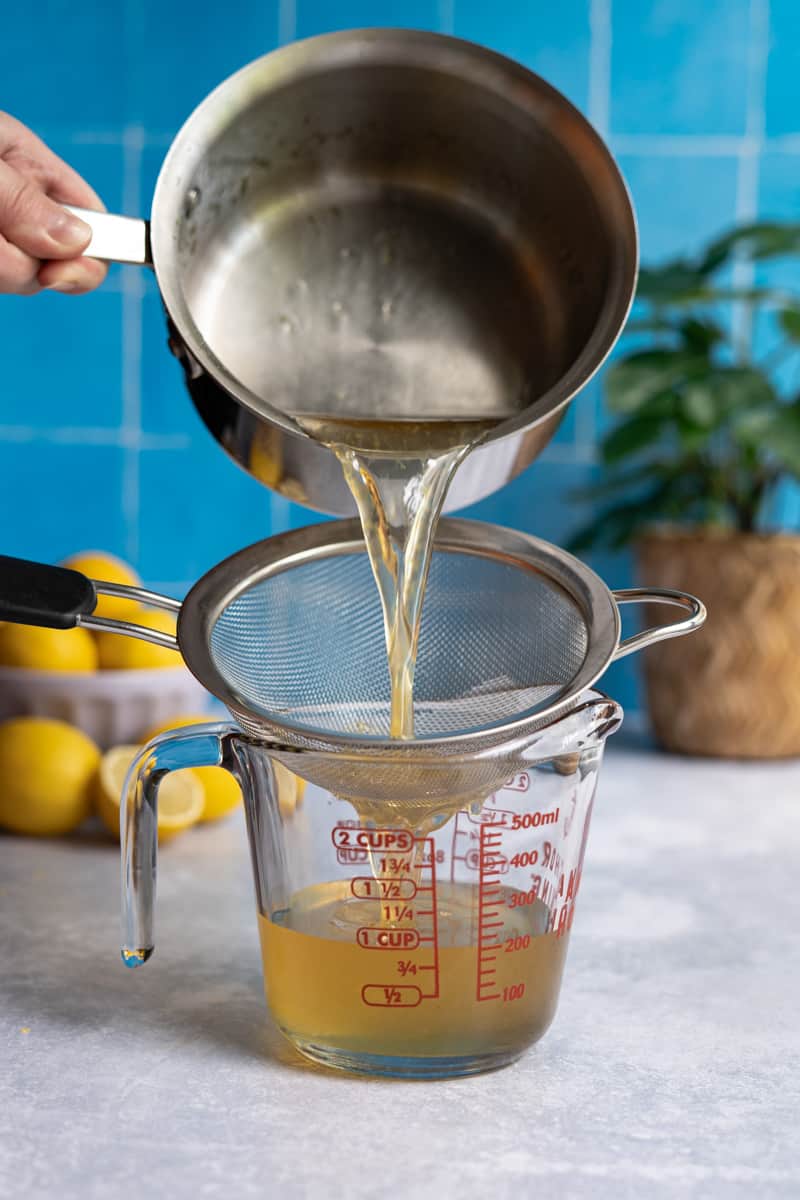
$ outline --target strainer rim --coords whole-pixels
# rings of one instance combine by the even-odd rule
[[[523,733],[528,727],[549,721],[571,705],[604,674],[620,642],[621,618],[611,590],[591,568],[561,547],[515,529],[464,518],[444,517],[438,524],[433,551],[467,553],[527,567],[562,589],[573,603],[578,603],[577,589],[583,598],[581,609],[589,634],[584,660],[569,682],[543,704],[479,728],[448,732],[411,741],[362,733],[342,733],[300,725],[275,714],[264,715],[230,685],[214,662],[210,640],[217,619],[238,596],[271,576],[301,565],[334,556],[367,553],[359,521],[355,518],[323,522],[272,536],[239,550],[213,567],[190,588],[178,615],[177,640],[185,662],[198,681],[229,708],[246,712],[250,721],[263,723],[272,739],[285,729],[292,738],[324,744],[332,749],[359,745],[376,752],[415,748],[421,752],[461,742],[469,745]]]

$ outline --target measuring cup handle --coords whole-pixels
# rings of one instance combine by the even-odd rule
[[[92,231],[92,239],[82,255],[103,261],[152,266],[149,225],[148,221],[64,204],[65,209],[89,225]]]
[[[645,630],[622,641],[616,649],[612,662],[657,642],[681,636],[694,631],[702,626],[706,619],[707,611],[704,604],[694,596],[677,590],[652,588],[631,588],[617,590],[612,593],[617,605],[629,603],[657,603],[679,607],[690,614],[686,619],[669,624]]]
[[[155,738],[142,749],[129,767],[121,795],[120,818],[122,908],[122,960],[127,967],[138,967],[149,959],[154,949],[153,931],[157,868],[157,828],[158,792],[161,781],[169,772],[193,767],[226,765],[229,760],[228,745],[241,735],[236,725],[217,723],[177,730]]]

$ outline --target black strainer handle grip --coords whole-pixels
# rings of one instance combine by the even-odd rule
[[[111,631],[134,637],[173,649],[177,648],[177,638],[171,633],[119,619],[94,616],[98,594],[127,598],[147,606],[161,608],[177,614],[181,607],[180,602],[139,587],[94,581],[74,570],[0,555],[0,621],[59,629],[69,629],[79,625],[91,629]]]
[[[645,648],[660,641],[681,636],[694,631],[702,626],[706,619],[707,611],[704,604],[698,599],[690,594],[671,589],[647,588],[618,589],[612,593],[617,605],[629,603],[645,603],[670,605],[682,609],[690,615],[679,621],[645,630],[622,641],[613,656],[614,661]]]
[[[81,617],[90,616],[97,604],[97,593],[93,582],[78,572],[67,568],[42,564],[0,555],[0,620],[59,629],[69,629],[79,624]]]

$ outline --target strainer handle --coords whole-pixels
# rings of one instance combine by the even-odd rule
[[[181,607],[180,602],[141,587],[91,580],[81,573],[72,569],[0,555],[0,621],[59,629],[68,629],[80,625],[89,629],[119,633],[164,646],[171,649],[177,649],[177,640],[174,634],[128,621],[94,615],[98,594],[126,598],[146,606],[160,608],[177,614]]]
[[[616,590],[612,594],[617,605],[632,603],[657,603],[678,607],[690,614],[683,620],[645,630],[622,641],[613,656],[614,661],[645,648],[660,641],[681,636],[694,631],[702,626],[706,619],[707,611],[704,604],[698,599],[690,594],[677,590],[653,588],[632,588]]]

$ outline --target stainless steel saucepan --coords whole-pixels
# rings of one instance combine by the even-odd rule
[[[82,211],[94,230],[90,256],[153,265],[171,324],[172,341],[201,417],[232,457],[264,482],[313,507],[338,514],[353,509],[334,456],[307,434],[316,422],[404,421],[410,442],[430,440],[431,421],[489,422],[485,443],[459,468],[448,503],[456,508],[496,489],[528,465],[552,435],[568,402],[602,363],[621,330],[633,296],[637,265],[636,223],[622,177],[600,137],[562,95],[522,66],[479,46],[423,31],[363,30],[326,35],[290,45],[253,62],[221,84],[188,118],[165,158],[156,186],[150,222]]]

